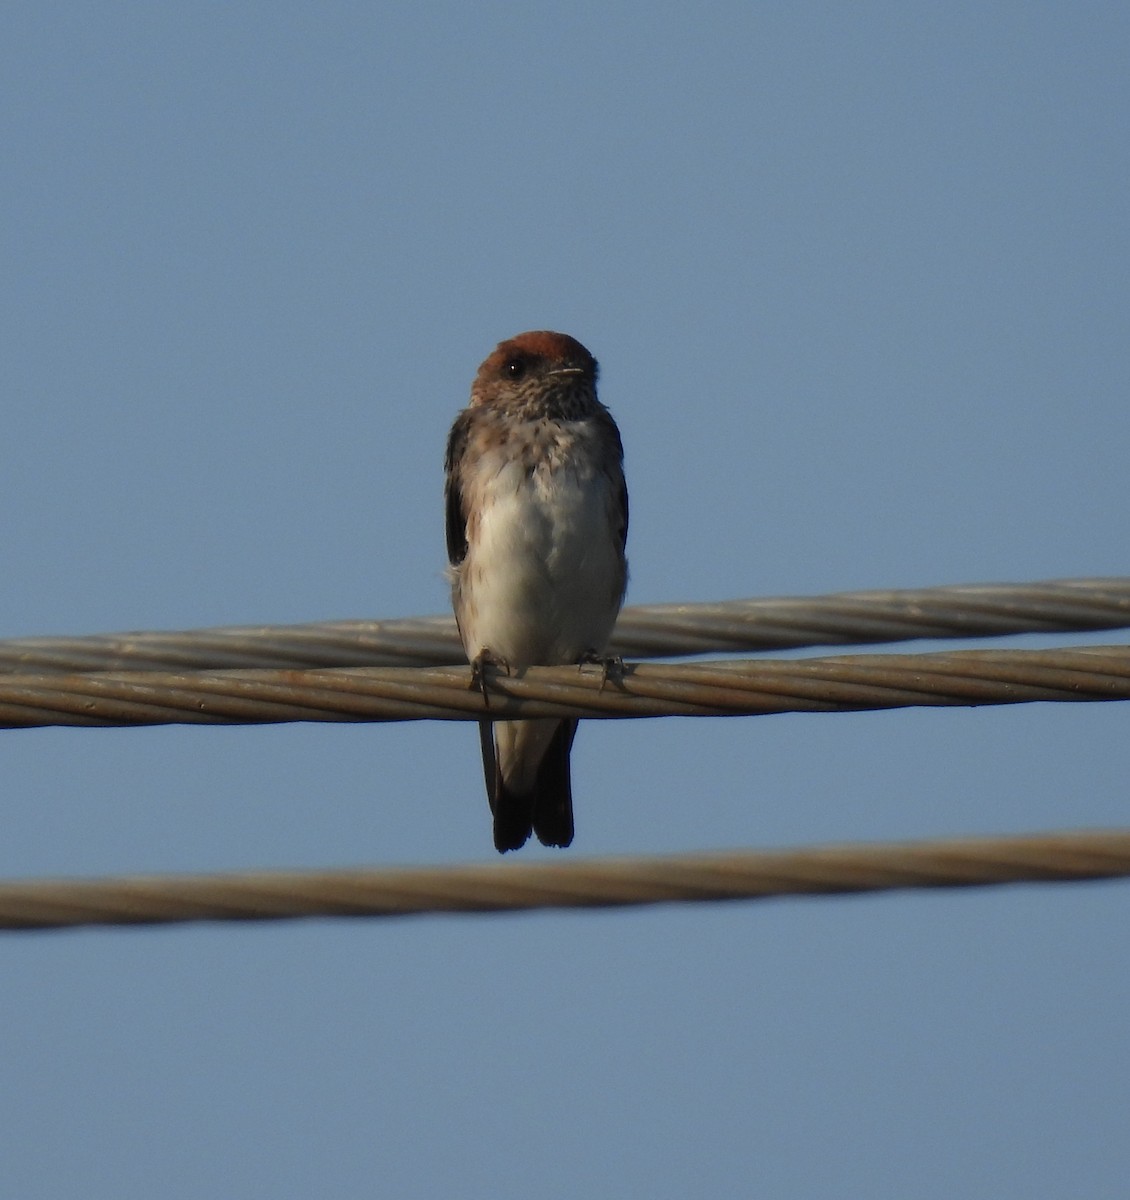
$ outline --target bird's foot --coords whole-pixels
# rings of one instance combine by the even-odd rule
[[[622,657],[603,655],[591,649],[584,652],[577,661],[579,670],[588,665],[599,665],[602,670],[601,691],[611,677],[615,682],[620,682],[624,674],[624,663]]]
[[[487,667],[501,670],[509,677],[511,670],[508,661],[487,648],[483,648],[471,661],[471,680],[470,687],[480,691],[484,699],[484,703],[489,706],[489,701],[487,681]]]

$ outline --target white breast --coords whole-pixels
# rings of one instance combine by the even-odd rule
[[[515,666],[574,662],[587,651],[603,652],[615,622],[623,592],[624,569],[611,482],[605,475],[579,472],[570,465],[551,473],[540,468],[528,476],[517,462],[504,465],[476,495],[481,506],[476,534],[455,580],[456,604],[467,652],[472,658],[486,648]]]

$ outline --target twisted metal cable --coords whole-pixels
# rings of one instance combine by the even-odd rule
[[[466,720],[572,716],[590,718],[750,715],[789,712],[857,711],[912,706],[1009,704],[1039,701],[1130,700],[1130,645],[1110,645],[1034,651],[998,650],[665,664],[630,664],[606,678],[599,667],[529,668],[509,674],[492,668],[482,689],[472,685],[470,668],[369,668],[304,671],[112,672],[0,676],[0,727],[274,723],[294,721]]]
[[[236,920],[274,920],[307,917],[374,916],[630,906],[920,888],[947,888],[1009,883],[1110,879],[1130,875],[1130,831],[1079,831],[1045,835],[684,856],[593,860],[531,865],[502,864],[433,868],[135,877],[88,881],[25,881],[0,883],[0,930],[23,930],[77,926]]]
[[[1076,632],[1130,627],[1130,577],[1055,581],[1016,585],[976,585],[844,593],[819,597],[740,600],[722,603],[633,606],[622,611],[610,652],[634,659],[733,651],[750,652],[811,646],[874,643],[926,638],[981,637],[1034,632]],[[75,637],[26,637],[0,640],[0,672],[422,666],[459,664],[466,660],[450,617],[377,621],[340,621],[283,626],[226,627],[180,632],[146,632]]]

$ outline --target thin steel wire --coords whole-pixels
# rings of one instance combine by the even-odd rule
[[[917,888],[952,888],[1011,883],[1096,880],[1130,876],[1130,831],[1079,831],[1032,836],[889,844],[863,844],[793,850],[579,861],[532,865],[502,864],[410,869],[384,869],[117,878],[81,881],[21,881],[0,883],[0,929],[8,930],[199,921],[250,921],[318,917],[403,916],[413,914],[514,912],[518,910],[611,907],[848,893]]]
[[[484,688],[473,686],[469,668],[369,668],[304,671],[110,672],[0,676],[0,727],[271,723],[297,721],[469,720],[575,716],[589,718],[752,715],[773,713],[855,711],[913,706],[1011,704],[1038,701],[1130,700],[1130,645],[1111,645],[1029,651],[994,650],[665,664],[629,664],[605,677],[600,667],[532,668],[511,673],[491,669]]]
[[[982,637],[1035,632],[1078,632],[1130,627],[1130,577],[1054,581],[1016,585],[990,584],[843,593],[819,597],[738,600],[724,603],[634,606],[623,610],[610,652],[632,659],[898,641],[925,638]],[[284,626],[225,627],[181,632],[144,632],[73,637],[26,637],[0,640],[0,671],[12,672],[420,666],[460,664],[466,660],[450,617],[376,621],[340,621]]]

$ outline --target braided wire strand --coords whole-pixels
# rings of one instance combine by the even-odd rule
[[[731,716],[791,712],[855,711],[915,706],[1010,704],[1043,701],[1105,701],[1130,699],[1130,646],[1112,645],[1031,651],[997,650],[664,664],[630,664],[606,677],[599,667],[528,668],[511,673],[492,671],[483,687],[473,686],[470,668],[370,668],[303,671],[101,672],[86,674],[0,675],[0,727],[271,723],[297,721],[481,720],[544,717],[620,718],[674,716]]]
[[[1130,578],[1116,577],[1019,584],[987,584],[842,593],[819,597],[749,599],[707,604],[670,604],[627,607],[621,614],[609,652],[633,659],[943,638],[1000,636],[1009,634],[1094,631],[1130,627]],[[0,672],[292,668],[454,665],[466,661],[451,617],[373,621],[336,621],[285,626],[239,626],[175,632],[142,632],[71,637],[23,637],[0,640]]]
[[[104,880],[0,882],[0,929],[13,931],[97,925],[121,925],[200,921],[254,921],[322,917],[382,917],[446,913],[495,913],[537,909],[597,908],[881,891],[916,888],[953,888],[1029,882],[1077,882],[1130,876],[1130,830],[1111,830],[889,844],[862,844],[790,850],[591,860],[530,865],[500,864],[445,867],[109,878]]]

